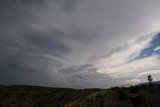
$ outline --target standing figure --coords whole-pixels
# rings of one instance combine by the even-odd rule
[[[152,88],[153,86],[153,79],[150,74],[148,77],[149,84],[149,88]]]

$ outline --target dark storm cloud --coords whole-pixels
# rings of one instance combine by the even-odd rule
[[[2,42],[1,41],[0,47],[1,51],[0,56],[0,64],[1,62],[0,70],[1,76],[0,74],[1,79],[0,77],[1,84],[25,84],[44,85],[50,84],[54,81],[51,82],[52,78],[51,79],[48,75],[52,74],[50,73],[56,71],[56,68],[62,66],[62,63],[58,60],[54,58],[57,57],[62,57],[67,54],[66,53],[70,52],[70,48],[69,50],[64,49],[66,46],[65,44],[63,49],[63,46],[63,45],[57,49],[57,45],[56,44],[56,48],[47,46],[44,46],[48,49],[44,49],[44,47],[38,47],[38,50],[35,46],[34,48],[34,44],[29,43],[25,44],[22,42],[20,44],[8,43],[10,42],[9,40],[7,44],[7,38],[5,41],[6,43]],[[53,66],[55,69],[52,70],[48,69],[48,66]],[[37,43],[34,41],[36,45],[36,47],[38,43]],[[55,45],[54,42],[53,45]]]
[[[56,26],[52,25],[52,27],[48,29],[41,29],[41,25],[34,27],[34,23],[36,24],[37,21],[39,21],[35,16],[47,11],[44,7],[50,3],[52,3],[54,7],[54,10],[59,11],[71,12],[72,9],[76,7],[78,1],[72,1],[68,0],[62,1],[52,0],[54,1],[34,0],[27,0],[29,1],[21,0],[15,1],[5,0],[1,0],[0,3],[0,51],[1,49],[0,58],[0,84],[25,84],[42,85],[63,86],[67,86],[71,83],[65,81],[64,74],[58,71],[59,67],[63,67],[63,61],[65,60],[65,56],[72,52],[72,50],[67,43],[67,41],[77,41],[85,43],[88,43],[91,39],[93,35],[86,31],[81,29],[76,29],[68,31],[62,30],[57,28]],[[78,72],[84,69],[90,65],[85,65],[78,68],[77,71]],[[65,68],[66,72],[69,71]],[[35,14],[31,12],[37,12]],[[40,29],[37,29],[38,26]]]
[[[94,67],[92,66],[94,65],[84,64],[86,65],[77,66],[73,66],[65,68],[60,70],[59,72],[61,72],[65,74],[79,73],[85,72],[84,71],[88,68]]]
[[[0,58],[0,84],[24,84],[45,85],[49,84],[51,85],[55,85],[59,82],[55,83],[49,76],[52,72],[56,72],[56,67],[62,66],[62,63],[57,59],[54,58],[57,57],[63,57],[67,54],[71,52],[71,50],[68,45],[64,43],[63,40],[64,34],[62,38],[60,31],[53,29],[55,30],[49,31],[43,31],[34,29],[30,24],[31,24],[31,17],[27,15],[29,13],[25,13],[24,7],[22,6],[30,6],[34,5],[40,6],[45,5],[39,1],[30,1],[26,2],[21,0],[18,1],[2,0],[0,2],[0,51],[1,49]],[[51,70],[46,67],[49,66],[53,66],[55,69]]]
[[[129,45],[123,41],[132,40],[134,35],[144,34],[148,29],[147,25],[151,25],[148,16],[152,16],[156,18],[153,11],[148,11],[148,5],[143,2],[139,2],[135,1],[129,2],[125,0],[115,1],[117,0],[99,0],[101,1],[93,0],[0,0],[0,71],[0,84],[26,84],[43,85],[67,87],[81,88],[94,87],[101,87],[110,86],[114,81],[111,77],[104,73],[98,72],[99,68],[97,66],[100,59],[108,58],[114,54],[122,51],[128,50]],[[138,41],[143,41],[143,38]]]
[[[96,68],[92,65],[88,64],[84,64],[84,65],[77,66],[73,66],[65,68],[59,70],[59,72],[63,73],[65,77],[65,79],[68,83],[71,86],[69,87],[80,88],[88,88],[95,87],[93,88],[98,87],[96,88],[101,87],[105,88],[110,86],[110,84],[113,84],[113,81],[110,81],[111,78],[102,73],[98,73]]]
[[[58,61],[55,59],[51,58],[45,54],[41,53],[36,53],[32,51],[25,51],[19,48],[19,47],[17,48],[16,46],[4,44],[0,44],[1,53],[0,54],[0,64],[1,62],[0,69],[0,74],[1,72],[0,79],[0,84],[32,84],[37,85],[35,84],[44,85],[52,83],[48,75],[51,71],[46,67],[53,64],[55,67],[62,66],[62,63]]]
[[[71,50],[69,46],[66,46],[68,45],[64,43],[64,38],[65,38],[63,33],[59,33],[61,32],[53,29],[52,28],[52,32],[50,31],[45,32],[41,31],[32,31],[22,32],[22,35],[19,36],[22,36],[22,39],[19,40],[24,42],[24,43],[36,48],[38,50],[41,52],[45,52],[47,55],[47,53],[52,55],[59,56],[64,56],[66,54],[71,52]]]
[[[58,3],[60,6],[59,8],[58,6],[56,7],[64,11],[70,12],[74,10],[74,8],[75,8],[80,5],[83,0],[53,0],[52,2],[56,4]]]
[[[0,37],[1,39],[1,45],[6,45],[10,48],[11,47],[16,49],[20,51],[24,51],[29,53],[30,52],[34,52],[38,53],[47,54],[55,56],[62,56],[62,57],[71,52],[71,50],[68,45],[64,43],[62,38],[61,38],[60,34],[56,32],[56,31],[52,33],[50,32],[46,32],[34,30],[32,29],[33,30],[28,30],[27,32],[22,30],[19,32],[13,33],[15,32],[5,33],[0,33],[2,36]]]
[[[23,64],[23,60],[20,58],[22,58],[21,54],[17,53],[19,52],[14,53],[11,49],[6,51],[8,51],[7,53],[6,54],[4,50],[0,50],[3,51],[3,54],[0,54],[1,55],[0,60],[0,74],[1,72],[0,79],[0,84],[35,84],[41,81],[41,79],[44,83],[45,77],[47,77],[47,75],[42,74],[42,72],[32,68],[27,67],[24,65]],[[8,53],[9,51],[11,52],[9,53]],[[7,46],[6,48],[8,48]]]

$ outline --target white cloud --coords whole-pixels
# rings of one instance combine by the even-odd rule
[[[140,79],[141,79],[145,78],[143,77],[150,74],[159,74],[160,68],[160,63],[158,59],[157,60],[157,56],[150,56],[152,57],[148,57],[141,59],[131,61],[133,62],[126,63],[120,66],[116,67],[114,67],[106,68],[105,65],[101,66],[100,71],[104,73],[105,73],[113,78],[117,79],[117,78],[121,79],[119,78],[132,78],[136,77]],[[142,82],[146,81],[147,80],[143,80]],[[106,65],[107,67],[107,62]]]
[[[129,41],[127,45],[128,47],[130,47],[125,50],[118,52],[113,53],[111,56],[111,57],[104,58],[102,59],[98,62],[97,63],[98,69],[99,67],[99,72],[114,73],[111,69],[114,68],[114,69],[119,67],[122,66],[123,66],[129,63],[133,63],[129,61],[131,61],[141,53],[141,49],[142,50],[147,47],[148,47],[149,43],[152,39],[151,38],[153,35],[154,34],[150,34],[150,38],[147,39],[148,40],[137,42],[137,39],[133,39],[130,41]]]
[[[153,75],[158,73],[160,69],[160,65],[159,56],[153,55],[152,56],[141,59],[135,59],[141,52],[141,50],[145,49],[145,48],[150,46],[149,42],[153,39],[151,38],[156,34],[152,33],[151,35],[150,33],[150,38],[146,39],[147,40],[142,40],[138,42],[135,40],[139,40],[138,39],[134,39],[128,42],[128,44],[126,44],[130,47],[128,49],[118,52],[113,53],[110,57],[107,57],[102,59],[94,65],[98,68],[98,72],[104,73],[110,76],[115,79],[123,79],[128,78],[133,79],[136,77],[140,79],[138,80],[142,80],[141,82],[147,81],[144,79],[147,75],[151,74]]]
[[[154,51],[160,51],[160,46],[159,46],[155,48]]]

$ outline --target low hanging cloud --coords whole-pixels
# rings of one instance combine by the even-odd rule
[[[156,42],[150,43],[156,35],[158,35],[160,24],[159,16],[160,18],[160,2],[157,0],[136,0],[132,1],[122,0],[76,0],[21,0],[14,1],[8,0],[1,0],[0,3],[0,60],[0,84],[25,84],[40,85],[60,87],[88,88],[93,87],[98,87],[103,88],[118,85],[122,85],[128,83],[127,81],[132,84],[132,80],[135,81],[140,80],[141,82],[145,81],[145,76],[149,74],[156,75],[159,71],[159,44]],[[147,53],[151,45],[155,46],[151,50],[155,52]],[[158,80],[158,75],[154,78]],[[150,66],[143,66],[146,64]]]

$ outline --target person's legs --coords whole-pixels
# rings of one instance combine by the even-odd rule
[[[151,83],[149,83],[149,88],[152,88],[153,86],[153,84]]]
[[[151,93],[155,93],[155,88],[153,83],[149,83],[149,88]]]

